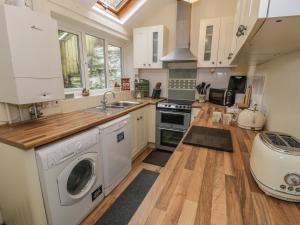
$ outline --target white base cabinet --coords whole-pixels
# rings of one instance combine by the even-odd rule
[[[200,23],[199,44],[198,53],[198,67],[231,67],[229,60],[229,54],[231,51],[232,36],[233,28],[233,24],[234,20],[233,17],[226,17],[222,18],[217,18],[201,20]]]
[[[48,16],[40,14],[29,9],[4,4],[0,6],[0,74],[0,101],[15,104],[24,104],[63,99],[64,94],[60,54],[59,48],[58,31],[57,22]]]
[[[148,142],[153,143],[155,143],[156,124],[156,105],[149,105],[148,108],[147,112],[148,112],[147,122],[148,134]]]
[[[132,157],[134,157],[139,154],[148,143],[148,139],[147,120],[147,114],[148,116],[147,109],[149,108],[145,107],[140,109],[139,109],[130,113],[131,126],[132,146]]]
[[[166,28],[162,24],[157,26],[143,27],[139,28],[135,28],[133,32],[133,47],[134,51],[133,55],[134,59],[134,68],[143,69],[156,69],[163,68],[163,64],[160,60],[166,53],[166,47],[167,35],[168,33]]]

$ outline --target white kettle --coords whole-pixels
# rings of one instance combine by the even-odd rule
[[[257,104],[256,106],[255,104],[253,109],[249,108],[244,110],[239,114],[238,121],[238,126],[245,129],[255,130],[258,131],[263,129],[266,119],[263,113],[257,110]]]

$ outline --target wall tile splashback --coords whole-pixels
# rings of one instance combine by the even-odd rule
[[[169,72],[168,90],[168,94],[169,98],[174,99],[195,100],[195,89],[197,77],[197,70],[196,68],[194,69],[170,69]]]

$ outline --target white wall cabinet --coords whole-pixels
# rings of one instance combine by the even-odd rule
[[[234,19],[231,17],[225,17],[221,18],[217,18],[202,20],[200,22],[199,44],[198,53],[198,67],[230,67],[228,56],[231,50],[232,36],[233,25]]]
[[[167,29],[162,25],[157,26],[143,27],[134,29],[133,34],[134,61],[134,68],[154,69],[158,69],[164,67],[160,59],[166,52]]]
[[[253,65],[260,64],[273,59],[277,56],[289,53],[299,48],[300,29],[296,29],[300,24],[300,1],[290,0],[280,1],[282,0],[238,0],[235,18],[234,25],[231,49],[229,56],[231,64],[240,64],[238,63]]]
[[[34,12],[29,9],[6,5],[1,5],[0,8],[0,64],[0,101],[15,104],[24,104],[48,101],[60,99],[64,98],[64,93],[62,73],[59,46],[58,36],[57,32],[58,30],[56,21],[47,16]]]
[[[138,110],[134,111],[130,113],[131,123],[132,146],[132,157],[134,157],[139,154],[142,149],[148,144],[148,139],[147,120],[147,107],[145,107]]]
[[[236,13],[234,20],[234,26],[232,32],[233,32],[232,37],[232,42],[231,51],[228,56],[229,56],[231,63],[231,59],[235,56],[237,52],[242,46],[245,42],[248,36],[255,25],[256,22],[259,14],[260,0],[239,0],[237,4]]]

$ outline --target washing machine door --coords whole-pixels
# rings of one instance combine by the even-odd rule
[[[60,203],[64,206],[71,205],[77,202],[88,194],[89,194],[95,183],[97,178],[97,171],[99,171],[99,158],[97,153],[87,153],[77,158],[73,161],[62,171],[57,180],[60,198]]]

